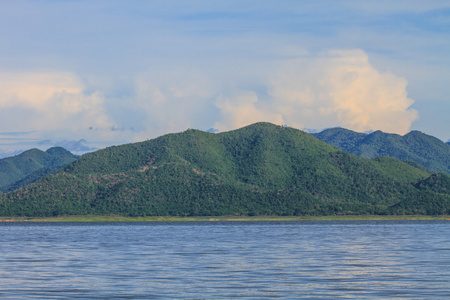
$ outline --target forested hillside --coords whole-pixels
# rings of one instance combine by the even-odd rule
[[[0,216],[51,216],[76,214],[80,215],[93,214],[100,215],[115,214],[131,216],[168,215],[180,216],[213,215],[321,215],[348,214],[448,214],[450,195],[448,191],[449,177],[442,174],[436,176],[397,160],[389,158],[364,159],[338,149],[302,131],[266,123],[258,123],[237,130],[216,134],[195,130],[165,135],[149,141],[112,147],[86,154],[60,171],[26,187],[0,196]]]
[[[318,133],[311,134],[319,139],[350,153],[366,158],[373,158],[381,156],[387,156],[402,160],[416,166],[417,163],[433,172],[442,172],[450,175],[450,145],[436,138],[417,131],[413,131],[403,136],[376,131],[370,134],[360,133],[341,128],[331,128]]]
[[[2,159],[0,161],[0,192],[6,192],[23,187],[42,178],[44,176],[56,172],[64,166],[76,160],[78,156],[74,155],[68,151],[60,147],[53,147],[44,152],[37,149],[32,149],[24,152],[16,156]]]

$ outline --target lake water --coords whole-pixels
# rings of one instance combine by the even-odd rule
[[[450,221],[371,221],[301,222],[187,222],[105,223],[0,223],[0,299],[54,298],[59,299],[206,299],[219,298],[268,299],[279,298],[328,299],[351,298],[378,299],[450,299]]]

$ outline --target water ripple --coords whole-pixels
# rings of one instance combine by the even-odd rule
[[[161,223],[16,223],[0,224],[0,299],[30,298],[41,299],[219,299],[240,298],[249,299],[298,298],[317,299],[363,298],[378,299],[450,299],[450,223],[445,221],[427,222],[243,222]]]

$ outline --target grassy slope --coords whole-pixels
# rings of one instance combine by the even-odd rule
[[[428,173],[401,162],[387,159],[366,160],[339,150],[301,131],[265,123],[259,123],[238,130],[217,134],[208,133],[196,130],[189,130],[182,133],[166,135],[150,141],[107,148],[84,156],[61,171],[23,189],[4,195],[0,207],[1,215],[21,215],[48,216],[66,214],[80,215],[89,214],[105,215],[114,214],[139,216],[144,215],[267,215],[344,214],[403,213],[413,211],[417,213],[444,213],[448,210],[449,193],[435,192],[433,183],[428,190],[416,188],[413,184],[429,177]],[[420,203],[418,211],[407,199],[431,199],[435,202],[431,210]]]

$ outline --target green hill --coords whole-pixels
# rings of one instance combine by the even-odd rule
[[[76,160],[78,157],[72,154],[66,150],[60,147],[53,147],[44,152],[37,149],[32,149],[24,152],[17,156],[6,158],[0,160],[0,191],[7,192],[19,188],[36,181],[46,175],[56,172],[64,166]]]
[[[0,196],[0,216],[45,216],[94,214],[99,215],[115,214],[130,216],[141,216],[258,215],[323,215],[346,214],[447,214],[449,209],[450,194],[445,190],[448,176],[443,175],[441,180],[430,180],[430,174],[400,161],[387,158],[367,160],[340,150],[302,131],[266,123],[259,123],[236,130],[217,134],[194,130],[165,135],[149,141],[112,147],[86,154],[60,171],[23,188]]]
[[[381,156],[386,156],[395,158],[412,164],[417,167],[417,163],[434,172],[442,172],[450,175],[450,145],[443,142],[436,138],[417,131],[413,131],[403,136],[376,131],[370,134],[359,133],[349,130],[341,128],[331,128],[312,135],[319,139],[350,153],[366,158],[373,158]]]

